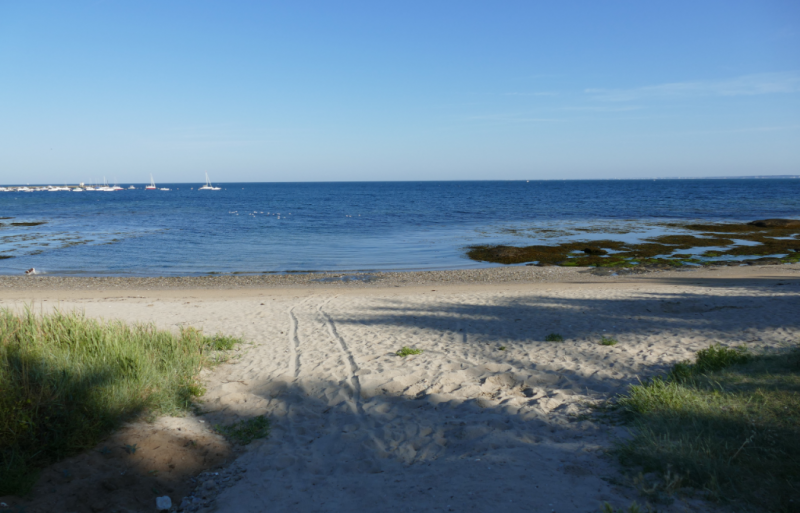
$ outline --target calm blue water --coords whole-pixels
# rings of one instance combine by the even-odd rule
[[[347,183],[224,183],[220,191],[197,191],[197,184],[162,184],[172,191],[127,190],[118,192],[0,192],[0,217],[14,217],[0,221],[0,254],[15,257],[0,261],[1,274],[18,274],[31,266],[47,274],[78,275],[195,275],[211,273],[252,273],[315,270],[357,271],[366,270],[445,269],[492,266],[465,259],[465,247],[472,244],[495,243],[526,245],[572,238],[638,239],[665,232],[657,223],[681,220],[747,221],[773,217],[800,217],[800,180],[764,180],[555,181]],[[9,222],[46,221],[42,226],[12,227]]]

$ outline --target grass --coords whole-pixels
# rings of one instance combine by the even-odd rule
[[[753,355],[741,347],[729,348],[715,345],[698,353],[694,362],[683,362],[675,366],[669,374],[632,387],[617,402],[633,423],[633,437],[616,448],[622,462],[662,476],[671,475],[672,489],[688,486],[705,491],[709,498],[731,504],[738,510],[791,512],[799,510],[800,486],[800,347],[779,354]]]
[[[206,337],[206,345],[211,348],[218,351],[223,351],[232,350],[237,344],[241,343],[241,339],[233,337],[225,336],[221,334],[217,334],[211,337]]]
[[[264,414],[247,420],[242,420],[226,426],[219,425],[215,425],[215,429],[225,437],[241,445],[246,445],[259,438],[265,438],[269,435],[270,427],[269,421]]]
[[[563,336],[557,333],[550,333],[545,337],[545,341],[552,342],[563,342],[564,340]]]
[[[611,337],[602,336],[600,341],[600,345],[609,346],[613,346],[619,343],[618,342],[617,340]]]
[[[93,447],[124,421],[142,414],[180,414],[191,408],[194,398],[205,392],[197,378],[200,368],[209,363],[216,347],[231,347],[231,340],[223,337],[204,337],[197,329],[183,329],[178,335],[147,325],[128,326],[120,322],[98,322],[77,313],[38,316],[28,311],[20,315],[0,309],[0,495],[22,495],[32,488],[40,469],[51,463]]]
[[[417,355],[423,353],[423,350],[415,348],[412,348],[405,346],[399,350],[395,353],[397,356],[404,357],[411,355]]]

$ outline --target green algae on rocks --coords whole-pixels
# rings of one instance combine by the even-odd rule
[[[699,232],[699,236],[688,234],[670,234],[649,238],[637,244],[611,240],[602,240],[586,242],[568,242],[552,245],[536,245],[521,247],[502,245],[477,245],[468,248],[467,256],[473,260],[504,264],[529,264],[534,262],[539,265],[614,267],[630,267],[640,265],[667,267],[677,267],[689,264],[704,264],[733,265],[743,263],[771,264],[800,262],[800,221],[788,219],[768,219],[747,223],[685,224],[671,223],[663,226],[670,228]],[[709,262],[707,259],[726,256],[736,257],[753,256],[763,257],[755,260]],[[705,247],[714,248],[697,257],[683,252],[691,249]],[[787,254],[781,258],[764,258],[768,255]],[[736,241],[748,241],[756,244],[742,245]]]

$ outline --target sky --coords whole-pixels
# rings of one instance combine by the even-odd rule
[[[67,183],[113,181],[121,183],[168,182],[203,182],[207,172],[213,182],[444,180],[593,179],[800,174],[800,3],[795,0],[546,1],[342,1],[72,0],[68,1],[0,0],[0,183]]]

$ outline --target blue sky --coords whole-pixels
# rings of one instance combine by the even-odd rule
[[[778,174],[800,174],[800,1],[545,1],[262,2],[102,0],[62,2],[0,0],[0,183],[71,183],[109,178],[123,183],[148,181],[151,172],[158,182],[201,182],[206,171],[214,182],[245,181],[610,178]]]

